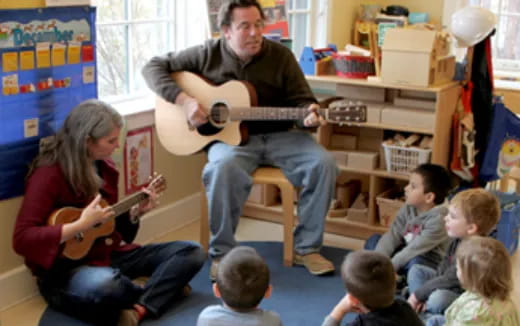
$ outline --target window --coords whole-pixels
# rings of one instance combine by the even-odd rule
[[[299,58],[304,46],[322,47],[325,46],[326,40],[327,12],[328,0],[287,0],[287,10],[289,17],[289,22],[290,34],[293,41],[292,49],[297,58]]]
[[[92,5],[97,7],[97,48],[98,90],[101,99],[114,103],[147,96],[151,94],[141,75],[141,69],[151,57],[202,43],[209,35],[207,5],[205,0],[92,0]],[[301,53],[305,45],[325,45],[327,20],[326,13],[328,0],[286,0],[289,18],[290,35],[293,40],[293,51],[298,58]]]
[[[140,70],[151,56],[163,53],[173,48],[174,23],[173,10],[174,1],[165,0],[94,0],[93,5],[97,6],[97,51],[98,87],[99,97],[111,102],[115,102],[123,97],[136,97],[147,92],[147,88],[141,76]]]
[[[520,1],[516,0],[470,0],[470,4],[487,8],[497,15],[498,21],[496,28],[496,33],[492,40],[494,68],[496,70],[510,71],[520,72]]]
[[[208,36],[205,24],[189,24],[195,21],[204,21],[204,2],[200,0],[196,1],[173,0],[93,0],[92,2],[97,8],[97,49],[98,85],[99,97],[111,103],[145,96],[151,93],[141,76],[141,69],[150,58],[156,55],[161,55],[174,50],[199,43]]]

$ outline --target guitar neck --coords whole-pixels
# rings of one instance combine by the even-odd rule
[[[116,217],[130,210],[131,207],[147,198],[148,198],[148,194],[143,191],[140,191],[134,194],[133,194],[112,206],[113,211],[114,209],[115,215]]]
[[[264,120],[301,120],[305,118],[309,113],[308,109],[297,107],[298,108],[278,107],[248,107],[238,108],[234,107],[230,112],[230,119],[233,121]],[[317,113],[323,116],[329,111],[326,109],[319,109]]]

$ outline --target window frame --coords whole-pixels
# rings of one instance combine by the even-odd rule
[[[135,79],[131,77],[135,72],[135,68],[131,61],[133,50],[132,42],[133,38],[133,26],[155,23],[165,23],[173,28],[167,32],[163,41],[166,41],[167,45],[166,47],[171,49],[175,48],[175,36],[177,32],[176,19],[176,14],[177,1],[170,1],[164,2],[168,7],[161,9],[165,12],[170,12],[171,14],[160,17],[144,19],[133,19],[131,9],[133,0],[122,0],[124,3],[124,13],[125,19],[101,22],[96,18],[96,33],[99,33],[99,28],[110,27],[124,27],[125,35],[124,41],[125,47],[125,55],[124,60],[126,61],[125,65],[127,68],[125,72],[124,88],[125,90],[122,94],[105,96],[100,96],[100,99],[112,104],[123,104],[131,101],[138,100],[150,97],[150,92],[140,92],[136,93],[131,91],[135,84]],[[98,74],[98,88],[100,79]],[[96,43],[96,47],[100,46]],[[99,11],[99,6],[96,10]]]
[[[520,59],[516,60],[504,59],[495,58],[495,55],[493,57],[493,70],[497,72],[501,75],[520,75]],[[516,17],[520,18],[520,13],[510,12],[503,10],[503,5],[504,1],[519,1],[517,0],[498,0],[497,10],[492,10],[491,8],[487,8],[496,15],[497,19],[496,30],[497,35],[494,37],[497,37],[500,32],[500,21],[502,17]],[[484,0],[469,0],[469,5],[486,7],[482,6]],[[496,42],[491,41],[492,49],[494,54],[498,51],[495,49]]]

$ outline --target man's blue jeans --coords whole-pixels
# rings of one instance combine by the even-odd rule
[[[426,314],[443,314],[445,310],[449,307],[454,300],[458,298],[460,294],[446,289],[437,289],[431,293],[426,302]],[[411,267],[408,273],[407,279],[410,295],[420,288],[429,280],[438,276],[435,269],[424,265],[416,264]]]
[[[114,325],[121,310],[130,308],[137,303],[143,305],[153,317],[160,315],[167,307],[173,301],[181,294],[183,288],[201,268],[206,258],[206,254],[199,244],[192,242],[176,241],[167,243],[151,244],[129,251],[112,253],[112,266],[100,267],[83,265],[67,271],[58,271],[38,280],[40,292],[50,306],[55,309],[84,320],[100,325]],[[133,283],[132,279],[141,276],[150,277],[143,288]]]
[[[248,143],[242,146],[232,146],[219,142],[212,145],[208,151],[208,161],[203,172],[203,182],[207,193],[211,235],[209,254],[213,257],[221,257],[236,246],[235,233],[243,205],[247,199],[252,186],[252,172],[261,165],[278,166],[291,183],[296,187],[301,187],[298,203],[298,213],[299,223],[294,232],[296,253],[301,255],[319,251],[322,244],[325,218],[334,194],[336,178],[338,171],[332,155],[316,142],[309,133],[299,130],[285,132],[280,132],[250,136]]]

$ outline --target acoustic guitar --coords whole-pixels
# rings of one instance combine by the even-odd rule
[[[109,235],[113,233],[115,228],[115,219],[130,210],[132,206],[145,200],[150,196],[142,190],[141,190],[111,206],[114,212],[114,216],[106,221],[98,224],[86,231],[80,233],[65,242],[62,254],[65,257],[73,260],[77,260],[86,256],[93,244],[97,238]],[[75,221],[80,218],[83,209],[72,207],[66,207],[56,210],[51,214],[47,221],[48,225],[54,225],[70,223]],[[158,194],[166,189],[166,181],[162,175],[158,175],[150,182],[147,188]],[[100,204],[103,207],[110,206],[105,200],[101,199]]]
[[[157,133],[161,142],[169,152],[178,155],[189,155],[199,151],[212,142],[219,141],[232,145],[238,145],[247,141],[247,133],[240,125],[240,121],[255,120],[300,120],[306,117],[309,112],[304,108],[270,107],[256,107],[256,94],[252,85],[242,81],[229,81],[221,85],[216,86],[209,83],[194,73],[184,71],[172,73],[172,77],[180,88],[190,96],[195,98],[202,106],[208,109],[209,115],[209,122],[197,128],[193,128],[188,122],[182,109],[176,105],[160,97],[156,98],[155,119]],[[337,124],[356,123],[366,122],[366,106],[359,102],[351,102],[348,106],[337,107],[329,109],[319,109],[318,113],[329,123]]]

